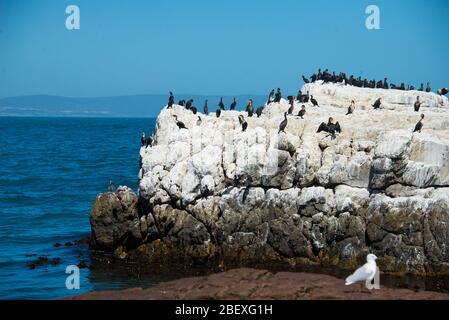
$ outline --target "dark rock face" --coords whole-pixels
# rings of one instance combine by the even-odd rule
[[[130,188],[122,187],[115,192],[110,192],[98,195],[91,210],[90,221],[92,233],[92,240],[94,247],[101,249],[107,249],[109,250],[117,248],[119,245],[134,246],[142,241],[142,236],[140,230],[138,199],[135,193]]]

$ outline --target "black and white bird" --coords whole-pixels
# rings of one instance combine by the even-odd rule
[[[420,99],[419,101],[419,96],[417,96],[417,98],[414,104],[414,111],[417,112],[419,111],[421,104]]]
[[[415,126],[415,127],[413,132],[421,132],[422,128],[423,128],[423,124],[424,114],[421,114],[421,118]]]
[[[199,115],[196,123],[198,127],[199,126],[200,126],[202,122],[202,120],[200,116]]]
[[[352,100],[350,106],[349,105],[348,110],[346,114],[346,115],[353,114],[353,113],[355,109],[355,104],[354,100]]]
[[[284,120],[280,123],[279,128],[278,135],[280,132],[284,132],[285,134],[285,131],[284,131],[286,127],[288,122],[287,119],[287,112],[285,112],[284,115]]]
[[[341,132],[341,128],[339,122],[334,123],[334,121],[332,117],[330,117],[327,124],[324,122],[321,123],[317,131],[317,133],[324,131],[324,132],[328,132],[332,137],[332,139],[335,139],[336,135],[336,133],[340,133]]]
[[[449,91],[449,89],[445,87],[445,88],[438,89],[437,92],[439,95],[446,95]]]
[[[179,129],[187,129],[184,123],[180,121],[178,121],[178,119],[177,115],[173,115],[174,119],[175,117],[176,125],[177,125]]]
[[[248,113],[248,117],[252,117],[254,110],[253,106],[253,102],[252,99],[249,99],[246,109],[247,113]]]
[[[221,110],[219,107],[216,111],[216,117],[219,118],[221,114]]]
[[[243,115],[239,115],[238,118],[242,128],[242,132],[246,131],[247,127],[248,127],[248,123],[245,120]]]
[[[146,144],[146,136],[145,132],[142,132],[141,141],[141,146],[145,146]]]

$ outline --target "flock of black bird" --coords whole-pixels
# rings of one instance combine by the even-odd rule
[[[322,72],[320,68],[318,72],[313,74],[309,79],[303,76],[302,77],[305,83],[313,82],[321,80],[325,83],[345,82],[345,84],[364,88],[376,88],[406,90],[414,90],[413,86],[409,84],[406,89],[403,82],[399,87],[393,84],[388,84],[386,77],[383,81],[367,80],[360,77],[356,78],[351,74],[348,79],[345,73],[340,72],[338,75],[329,73],[327,69]],[[308,92],[304,94],[300,89],[296,96],[287,96],[290,106],[284,114],[284,120],[280,123],[278,134],[284,131],[288,123],[287,116],[293,114],[295,101],[303,103],[296,117],[303,119],[306,112],[306,108],[304,104],[310,102],[312,106],[319,107],[318,101]],[[334,140],[337,133],[341,132],[340,124],[330,117],[327,123],[323,122],[319,125],[317,132],[327,132]],[[257,117],[261,117],[264,109],[273,103],[277,103],[281,101],[282,97],[281,89],[277,87],[277,90],[271,90],[266,103],[256,109],[255,113]],[[177,105],[181,106],[195,114],[198,112],[193,99],[178,101]],[[141,146],[152,146],[154,143],[154,132],[147,138],[144,131],[141,138]],[[218,119],[221,115],[222,111],[226,110],[223,98],[220,98],[215,114]],[[248,117],[252,117],[254,113],[253,99],[249,99],[246,106],[246,110]],[[239,115],[238,119],[243,132],[247,130],[248,124],[243,115]],[[424,114],[421,114],[421,118],[415,127],[413,132],[421,132],[423,125]],[[169,96],[167,108],[172,108],[175,104],[175,99],[173,93],[169,91]],[[179,129],[187,129],[184,123],[174,115],[175,122]],[[346,115],[354,114],[355,109],[355,101],[352,100]],[[380,109],[383,100],[379,97],[372,106],[375,109]],[[421,104],[418,95],[414,105],[414,111],[419,112]],[[203,112],[204,115],[209,115],[208,99],[204,101]],[[441,88],[436,92],[441,95],[446,95],[449,91],[447,88]],[[237,105],[236,97],[229,106],[229,110],[235,110]],[[430,85],[428,82],[425,92],[431,92]],[[202,119],[198,115],[197,125],[201,125]],[[424,91],[423,84],[421,84],[420,91]]]
[[[410,84],[406,86],[403,82],[398,86],[392,83],[389,84],[386,77],[382,80],[376,81],[375,79],[369,80],[365,78],[362,80],[360,76],[356,78],[352,74],[347,78],[346,73],[340,72],[337,76],[335,72],[330,73],[327,68],[322,72],[320,68],[318,72],[311,75],[310,78],[306,78],[303,74],[302,78],[305,83],[313,82],[321,80],[325,83],[344,83],[348,85],[364,88],[375,88],[403,90],[415,90],[414,86]],[[418,91],[422,91],[431,92],[430,82],[427,82],[426,88],[424,88],[424,84],[422,82],[418,90]],[[448,88],[442,88],[435,91],[441,95],[445,95],[449,92]]]

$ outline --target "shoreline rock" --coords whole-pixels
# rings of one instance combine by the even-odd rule
[[[398,299],[405,300],[449,300],[449,294],[426,291],[415,291],[407,289],[394,289],[382,286],[377,290],[360,289],[359,285],[345,286],[343,280],[331,276],[311,273],[278,272],[274,273],[264,270],[245,268],[241,268],[206,276],[185,278],[162,283],[147,289],[135,288],[118,291],[95,291],[69,298],[73,300],[125,300],[129,299],[138,300],[190,300],[211,299],[218,300],[235,299],[253,300],[251,299],[264,300],[280,299],[287,300],[332,300],[336,299],[355,300],[394,300]]]
[[[227,264],[235,261],[262,262],[284,261],[293,264],[335,265],[341,268],[353,268],[363,262],[368,251],[379,256],[378,265],[384,273],[449,274],[449,104],[447,98],[423,92],[357,88],[335,84],[312,83],[304,86],[303,92],[309,90],[320,103],[320,108],[306,104],[307,112],[304,120],[289,115],[286,132],[278,134],[278,126],[290,104],[284,99],[265,108],[261,117],[246,118],[248,129],[243,133],[238,120],[239,111],[223,111],[221,117],[202,115],[201,127],[196,124],[198,116],[179,106],[162,110],[157,119],[155,146],[140,149],[141,163],[139,194],[135,194],[124,186],[116,192],[99,195],[92,209],[91,218],[93,244],[95,248],[113,250],[122,258],[145,256],[151,261],[180,261],[195,263]],[[335,139],[316,132],[317,126],[331,116],[340,123],[343,132]],[[422,96],[425,125],[422,133],[411,133],[420,115],[413,111],[411,102],[418,94]],[[351,98],[357,100],[354,114],[346,116],[346,101]],[[381,110],[374,110],[368,105],[380,96],[384,98],[385,104]],[[178,129],[172,115],[184,122],[188,129]],[[302,104],[295,103],[293,114],[297,114]]]

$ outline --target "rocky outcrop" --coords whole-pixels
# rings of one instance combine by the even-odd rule
[[[245,112],[224,111],[219,119],[213,115],[194,114],[179,106],[162,110],[157,120],[155,145],[139,150],[142,162],[139,189],[139,213],[127,215],[129,211],[121,210],[128,219],[112,218],[110,213],[99,214],[109,219],[92,225],[95,241],[111,248],[123,245],[130,248],[138,246],[137,253],[151,258],[188,256],[208,261],[215,257],[219,263],[248,261],[252,262],[287,261],[292,264],[312,263],[353,267],[364,260],[367,252],[378,254],[381,270],[392,272],[435,273],[449,272],[449,111],[447,98],[423,92],[357,88],[335,84],[306,84],[302,92],[310,91],[319,102],[320,108],[306,104],[307,112],[303,119],[289,115],[286,131],[278,134],[278,127],[289,104],[284,100],[266,107],[261,117],[248,118]],[[316,131],[320,123],[327,120],[330,115],[341,124],[342,132],[336,139]],[[112,193],[98,197],[92,213],[121,207]],[[420,111],[425,114],[423,133],[412,133],[419,116],[411,106],[418,93],[424,103]],[[248,122],[248,129],[243,133],[237,118],[242,113]],[[374,110],[369,106],[379,97],[384,97],[381,110]],[[345,116],[350,99],[357,101],[354,114]],[[187,129],[178,129],[173,115],[186,124]],[[298,113],[301,104],[295,103],[294,115]],[[131,235],[133,246],[124,244]],[[202,121],[197,125],[198,115]]]

